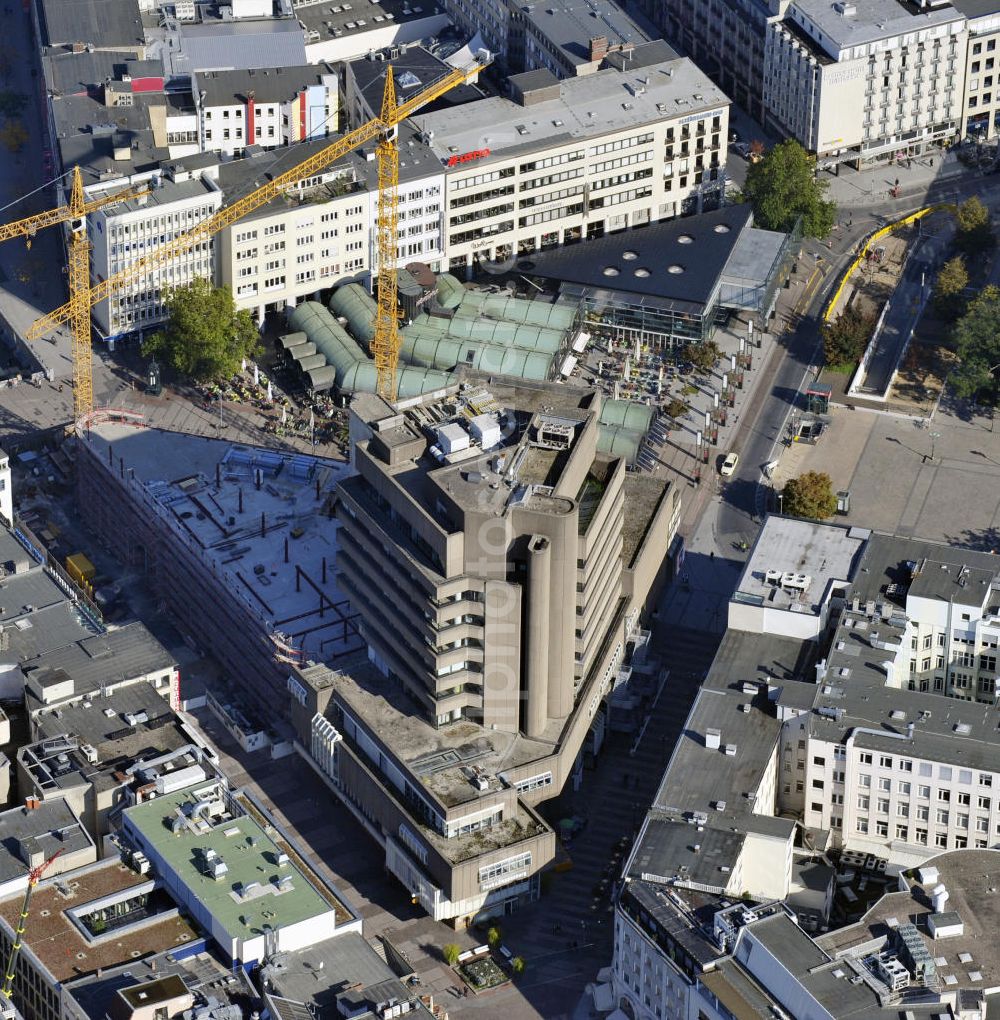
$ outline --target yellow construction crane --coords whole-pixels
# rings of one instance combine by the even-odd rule
[[[380,289],[376,335],[371,342],[378,372],[378,393],[395,400],[395,371],[398,360],[399,344],[396,305],[396,271],[398,152],[395,139],[397,126],[420,108],[480,73],[486,65],[485,61],[463,69],[455,69],[404,102],[397,103],[391,65],[387,71],[381,116],[370,120],[191,228],[140,258],[126,268],[86,289],[71,290],[70,301],[32,323],[26,334],[29,339],[37,339],[59,325],[85,316],[89,322],[90,308],[111,296],[117,289],[143,276],[265,205],[302,180],[320,172],[361,145],[378,139],[379,199],[378,248]],[[392,298],[390,315],[388,301],[382,297],[383,275]]]
[[[29,870],[28,881],[14,938],[7,960],[3,985],[0,991],[0,1002],[5,1007],[10,1004],[15,976],[17,959],[20,952],[29,914],[30,903],[34,889],[49,866],[63,853],[63,848],[59,850],[43,862]]]
[[[74,313],[70,316],[72,333],[74,421],[92,409],[93,395],[90,318],[86,295],[89,288],[89,255],[90,247],[85,234],[85,218],[88,213],[142,194],[149,189],[145,185],[126,189],[88,201],[84,197],[81,171],[77,165],[74,169],[69,204],[5,225],[0,225],[0,241],[21,236],[26,237],[29,248],[37,232],[48,227],[70,222],[70,232],[68,255],[68,289]]]
[[[398,163],[396,100],[393,72],[390,64],[387,69],[380,120],[386,127],[378,144],[376,154],[379,186],[376,246],[377,264],[377,299],[375,329],[371,342],[371,352],[376,366],[378,395],[393,403],[396,398],[396,372],[400,344],[398,326],[398,285],[396,268],[398,236]]]

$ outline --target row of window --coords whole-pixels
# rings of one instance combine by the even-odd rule
[[[897,824],[894,830],[896,839],[928,846],[930,832],[924,827],[915,827],[912,832],[907,825]],[[939,831],[934,834],[933,844],[939,848],[964,849],[969,846],[968,837],[963,835],[957,835],[949,837],[949,833]],[[863,834],[873,833],[878,837],[889,838],[889,822],[876,820],[873,828],[868,819],[858,818],[856,824],[856,832]],[[985,849],[988,845],[988,839],[977,838],[973,844],[976,848]]]

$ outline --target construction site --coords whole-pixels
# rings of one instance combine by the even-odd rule
[[[335,562],[338,549],[338,526],[332,515],[335,485],[349,472],[346,463],[281,453],[110,421],[93,425],[79,438],[76,457],[79,500],[84,519],[97,537],[123,561],[140,569],[186,633],[214,657],[234,684],[233,694],[245,693],[265,720],[273,711],[275,690],[282,687],[290,665],[313,659],[331,662],[361,647],[352,612],[336,581]]]

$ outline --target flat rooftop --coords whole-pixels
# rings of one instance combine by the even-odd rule
[[[360,933],[347,932],[335,939],[327,939],[303,950],[282,954],[280,966],[265,966],[262,972],[273,995],[306,1006],[322,1019],[343,1016],[337,1007],[342,999],[358,1006],[391,1000],[406,1001],[410,994],[393,971]],[[317,974],[322,970],[322,982],[317,983]]]
[[[650,526],[654,516],[672,484],[668,479],[636,472],[627,472],[624,479],[624,488],[625,500],[624,506],[622,562],[627,567],[632,565],[636,555],[648,535]]]
[[[822,739],[840,743],[856,727],[876,729],[878,733],[858,732],[855,743],[858,748],[943,762],[957,771],[1000,771],[1000,746],[997,742],[997,714],[995,706],[885,686],[885,675],[877,670],[881,654],[869,653],[868,659],[855,660],[849,677],[831,676],[817,689],[816,706],[823,714],[815,712],[809,718],[810,732]],[[914,723],[913,737],[908,737],[908,725]]]
[[[305,46],[306,33],[295,18],[243,19],[229,22],[215,21],[180,25],[175,35],[176,51],[170,54],[171,70],[176,75],[199,71],[300,66],[307,64]]]
[[[288,101],[307,86],[316,84],[325,76],[337,76],[330,64],[305,64],[298,66],[278,66],[267,68],[258,68],[204,71],[196,74],[193,80],[193,88],[204,93],[204,106],[233,105],[235,101],[244,101],[251,91],[257,104],[283,103]]]
[[[163,954],[110,969],[78,979],[65,986],[63,991],[90,1018],[114,1016],[113,1007],[119,1000],[119,992],[167,977],[178,977],[201,1004],[212,998],[223,1004],[240,1006],[244,1018],[259,1007],[259,997],[243,972],[226,966],[208,952],[200,952],[181,960],[175,959],[172,954]]]
[[[353,0],[353,2],[321,3],[314,2],[298,3],[294,6],[295,17],[308,32],[318,32],[318,38],[308,37],[308,45],[319,45],[334,39],[350,39],[356,37],[356,53],[362,53],[371,48],[364,45],[364,34],[375,32],[382,33],[397,26],[411,25],[406,38],[414,38],[412,22],[428,21],[425,37],[448,25],[433,3],[410,3],[406,0]]]
[[[979,18],[994,20],[998,14],[997,6],[994,0],[951,0],[952,6],[966,16],[974,24],[970,24],[970,30],[975,31],[977,27],[974,23]]]
[[[457,387],[442,397],[429,398],[407,409],[402,419],[371,401],[355,401],[354,405],[364,417],[370,404],[375,433],[366,448],[382,462],[384,472],[421,507],[445,506],[449,512],[439,514],[435,522],[444,532],[455,533],[463,527],[466,511],[488,511],[500,516],[521,506],[540,512],[563,514],[574,512],[578,493],[559,490],[565,459],[580,440],[581,430],[595,415],[596,391],[550,383],[513,383],[493,378],[489,386],[474,383],[460,392]],[[500,441],[486,449],[467,430],[470,420],[484,414],[500,426]],[[558,450],[541,437],[540,429],[550,424],[565,428],[565,448]],[[443,436],[456,436],[468,441],[465,448],[447,452]],[[413,544],[408,551],[428,570],[434,569],[428,558]],[[358,486],[353,479],[347,479],[342,487],[350,494]],[[394,449],[401,451],[394,464],[388,461]]]
[[[168,178],[161,178],[160,184],[143,195],[116,203],[112,208],[113,215],[120,215],[132,212],[145,211],[158,207],[214,194],[216,190],[198,176],[189,180],[173,181]],[[87,189],[87,199],[99,197],[99,193],[92,186]],[[119,179],[111,187],[111,191],[120,190],[123,182]]]
[[[732,205],[694,217],[685,217],[600,237],[550,251],[535,253],[518,261],[518,270],[526,274],[606,291],[619,300],[651,299],[656,307],[690,308],[707,305],[718,292],[729,264],[751,222],[749,205]]]
[[[146,489],[150,506],[172,533],[222,582],[276,644],[276,649],[290,657],[331,662],[363,645],[353,626],[353,615],[335,581],[334,563],[338,548],[338,524],[332,515],[333,489],[350,470],[346,463],[231,444],[225,441],[111,424],[92,428],[90,442],[106,458],[108,445]]]
[[[211,821],[194,813],[195,804],[204,799],[215,801],[216,794],[206,791],[211,784],[202,783],[134,806],[125,811],[126,826],[140,833],[146,844],[165,860],[191,894],[233,939],[243,938],[256,928],[283,927],[332,912],[334,906],[290,859],[280,862],[283,852],[250,815],[211,817]],[[228,871],[219,881],[208,873],[207,857],[213,853],[224,862]],[[174,833],[172,823],[179,817],[184,821]]]
[[[983,606],[991,594],[990,604],[1000,607],[999,591],[994,590],[1000,588],[1000,561],[997,556],[960,547],[900,537],[874,532],[868,543],[851,591],[865,601],[886,597],[897,605],[904,606],[907,595],[945,601],[952,599],[959,604]]]
[[[417,133],[434,132],[431,147],[444,165],[452,155],[487,149],[490,153],[475,161],[475,167],[487,170],[494,159],[584,140],[660,122],[670,115],[682,118],[701,113],[722,112],[728,108],[729,100],[690,60],[678,59],[623,73],[611,68],[559,82],[560,97],[526,107],[508,99],[493,97],[457,108],[416,115],[410,121]],[[450,172],[468,172],[469,168],[460,166]],[[401,144],[405,144],[406,132],[401,132]]]
[[[159,137],[152,127],[151,108],[165,106],[165,96],[155,93],[140,93],[133,96],[132,105],[108,108],[96,94],[76,94],[52,98],[52,110],[57,136],[56,140],[63,166],[79,164],[89,184],[91,174],[121,183],[122,178],[131,174],[153,171],[170,159],[165,134]],[[126,141],[130,150],[128,160],[116,160],[114,153],[116,137]]]
[[[921,8],[914,4],[891,0],[854,0],[855,13],[849,16],[842,15],[829,0],[795,0],[785,14],[784,22],[795,20],[814,25],[822,34],[823,38],[816,41],[832,56],[838,56],[838,51],[903,34],[925,29],[961,19],[962,15],[950,5],[937,8]]]
[[[0,882],[5,883],[19,877],[26,877],[30,864],[30,854],[40,851],[46,860],[58,851],[73,853],[94,846],[93,841],[63,797],[42,801],[36,808],[16,807],[0,813]]]
[[[100,634],[100,628],[75,603],[68,601],[63,591],[40,565],[28,573],[6,578],[0,585],[0,624],[3,628],[3,641],[0,645],[0,662],[15,663],[29,661],[82,640]]]
[[[571,0],[556,0],[542,4],[526,4],[522,15],[535,33],[544,37],[561,50],[566,59],[573,65],[591,64],[590,43],[595,36],[603,36],[610,46],[636,45],[646,42],[649,38],[641,26],[618,4],[610,0],[589,0],[585,5]]]
[[[78,698],[101,691],[103,687],[153,673],[171,674],[176,668],[175,660],[141,622],[134,622],[101,634],[92,634],[23,662],[22,669],[43,696],[39,700],[30,689],[26,691],[29,708],[36,709],[50,700],[57,701],[65,696],[52,694],[47,690],[64,683],[67,675],[72,682],[72,694],[65,697]]]
[[[904,873],[906,891],[886,893],[858,923],[818,937],[817,944],[832,956],[875,939],[890,936],[894,928],[905,923],[916,923],[931,957],[937,959],[937,975],[944,991],[966,988],[984,990],[1000,986],[1000,953],[997,948],[996,933],[1000,928],[1000,898],[996,891],[1000,881],[1000,852],[993,850],[958,850],[930,859],[920,869],[934,868],[938,870],[938,880],[922,885],[915,870]],[[958,914],[964,927],[963,934],[935,940],[928,930],[928,920],[934,912],[931,902],[931,892],[940,882],[950,894],[944,910]],[[946,975],[954,976],[956,983],[947,981]]]
[[[816,688],[809,675],[813,652],[812,643],[728,629],[723,637],[705,681],[695,701],[654,800],[655,809],[681,817],[692,812],[708,813],[711,824],[725,825],[744,824],[752,806],[746,796],[758,788],[779,737],[781,725],[770,701],[768,686],[796,688],[801,685],[814,694]],[[708,730],[719,731],[719,749],[705,746]],[[726,744],[735,745],[735,754],[725,754]]]
[[[843,527],[772,515],[768,517],[751,550],[737,585],[733,600],[767,604],[771,608],[818,614],[822,602],[828,598],[831,583],[841,581],[847,587],[857,567],[857,560],[871,533],[865,529]],[[768,571],[779,575],[792,574],[801,580],[801,587],[793,588],[768,579]]]
[[[43,44],[52,47],[77,43],[91,44],[105,48],[122,47],[143,48],[144,34],[137,0],[41,0],[38,6],[44,35]]]
[[[337,696],[355,717],[364,723],[405,767],[420,778],[423,788],[446,808],[469,804],[506,786],[500,778],[505,771],[552,754],[560,736],[561,724],[554,720],[541,739],[485,728],[467,719],[434,728],[418,714],[419,706],[408,712],[407,695],[398,685],[385,677],[363,656],[359,655],[337,672],[327,671],[319,683],[332,685]],[[462,837],[445,839],[423,825],[420,832],[446,858],[456,863],[496,847],[526,838],[544,828],[538,819],[519,806],[517,816],[491,828]],[[481,792],[467,774],[472,767],[486,779],[487,789]]]
[[[196,941],[200,936],[174,908],[155,914],[146,921],[94,938],[88,938],[67,914],[70,910],[85,914],[87,905],[119,893],[138,893],[153,886],[150,881],[114,858],[41,882],[32,895],[30,933],[25,946],[60,983],[102,969],[133,962],[142,957],[167,951]],[[0,902],[0,914],[11,928],[17,925],[23,894],[18,893]]]

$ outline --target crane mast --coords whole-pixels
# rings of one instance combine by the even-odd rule
[[[28,876],[28,881],[13,942],[8,956],[3,986],[0,990],[0,1001],[6,1009],[11,1002],[11,997],[16,967],[16,961],[22,947],[22,939],[26,929],[32,895],[35,887],[49,866],[63,853],[63,848],[58,851],[36,867],[30,869]]]
[[[38,230],[69,222],[67,279],[72,340],[74,420],[89,412],[93,404],[93,393],[89,290],[89,256],[91,247],[86,237],[86,216],[91,212],[145,193],[148,189],[145,185],[129,188],[89,201],[85,199],[80,168],[75,166],[73,172],[69,203],[0,227],[0,241],[20,236],[26,237],[29,247]]]
[[[378,260],[376,321],[371,347],[377,374],[377,393],[390,403],[395,401],[399,350],[397,262],[398,254],[398,181],[399,159],[397,140],[396,99],[393,71],[390,64],[387,69],[380,120],[386,126],[376,152],[379,190],[376,255]]]

